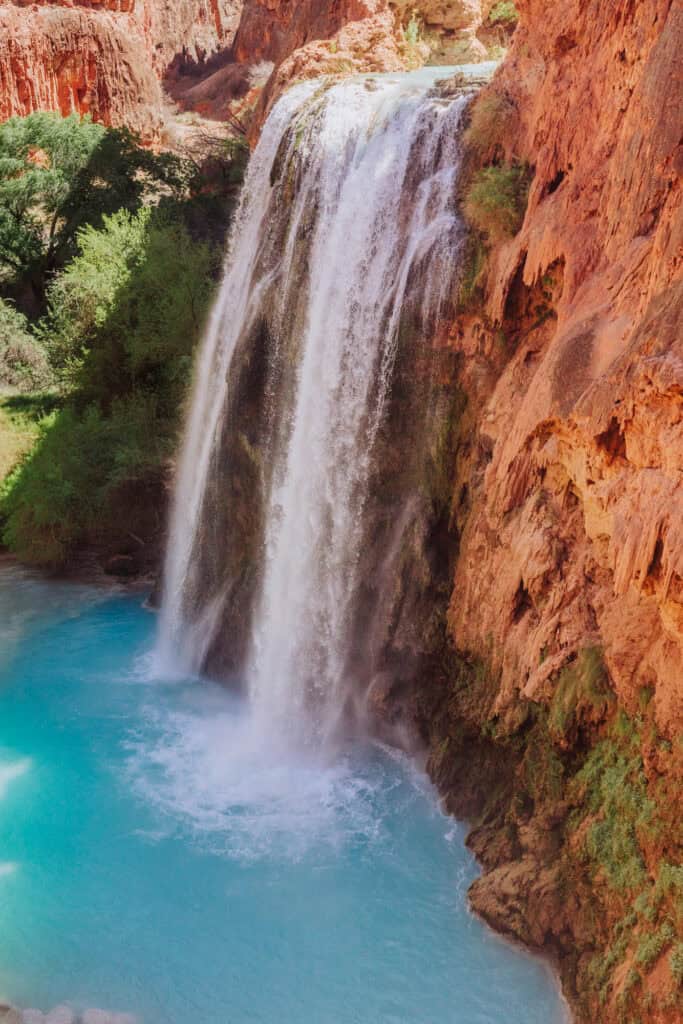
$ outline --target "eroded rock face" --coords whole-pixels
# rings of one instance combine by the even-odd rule
[[[680,875],[683,842],[677,810],[683,771],[683,317],[680,108],[683,100],[680,61],[683,9],[674,0],[549,5],[541,0],[519,0],[520,21],[510,54],[481,99],[498,118],[491,139],[479,139],[478,163],[528,163],[532,180],[524,222],[514,239],[491,246],[481,278],[482,297],[455,321],[450,342],[462,358],[459,382],[468,396],[471,427],[453,459],[453,518],[459,548],[447,621],[453,664],[417,697],[431,748],[430,768],[452,811],[476,822],[470,841],[486,872],[472,887],[472,904],[493,926],[555,956],[579,1020],[669,1022],[683,1013],[683,996],[671,953],[683,940]]]
[[[486,316],[494,331],[482,320],[457,326],[475,361],[498,329],[514,353],[492,388],[480,388],[481,485],[465,530],[450,616],[454,632],[468,649],[483,653],[484,637],[492,638],[494,664],[502,670],[501,709],[520,692],[535,699],[570,652],[591,638],[600,644],[620,701],[633,714],[641,688],[653,687],[658,728],[671,739],[683,730],[683,373],[680,182],[683,160],[677,121],[682,86],[677,66],[683,11],[669,0],[595,7],[575,0],[552,9],[536,0],[522,0],[522,22],[513,49],[491,88],[513,102],[515,113],[505,138],[508,158],[529,162],[535,169],[525,221],[517,238],[493,251],[487,279]]]
[[[417,8],[425,26],[448,42],[438,62],[448,63],[447,45],[457,41],[459,59],[480,59],[486,52],[475,36],[487,7],[478,0],[458,0],[440,4],[424,0],[415,5],[391,0],[340,0],[334,3],[313,0],[49,0],[0,0],[0,119],[44,109],[91,114],[97,120],[130,127],[151,141],[161,137],[164,101],[162,82],[166,76],[174,101],[215,120],[225,119],[230,102],[239,100],[231,112],[239,116],[255,107],[259,93],[241,89],[241,82],[253,79],[255,65],[273,64],[276,68],[256,111],[252,132],[255,137],[270,106],[292,80],[324,74],[347,74],[356,71],[396,71],[427,59],[429,48],[422,42],[408,46],[400,28]],[[220,51],[221,62],[202,68],[203,60]]]
[[[92,114],[95,119],[116,125],[125,125],[151,139],[158,134],[161,126],[162,94],[160,79],[175,58],[196,60],[232,43],[241,10],[241,0],[104,0],[57,0],[29,5],[20,0],[5,0],[0,6],[0,119],[41,109]]]

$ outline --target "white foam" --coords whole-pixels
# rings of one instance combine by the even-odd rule
[[[0,878],[13,874],[17,871],[19,865],[15,862],[0,862]]]
[[[247,861],[272,856],[298,861],[314,846],[338,847],[353,841],[373,842],[383,834],[381,804],[388,788],[396,783],[384,772],[359,770],[358,761],[350,751],[330,760],[311,750],[286,748],[274,735],[265,734],[260,724],[241,706],[216,689],[195,689],[182,710],[166,711],[150,708],[140,733],[131,740],[128,777],[138,795],[181,827],[191,831],[196,840],[225,855]],[[149,829],[149,839],[156,840],[155,829]],[[159,828],[158,839],[168,833]]]
[[[4,764],[0,764],[0,799],[3,799],[11,782],[25,774],[31,768],[32,762],[30,758],[24,758],[14,762]]]

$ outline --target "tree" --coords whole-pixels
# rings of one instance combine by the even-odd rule
[[[51,371],[43,347],[31,334],[25,317],[10,304],[0,299],[0,389],[7,388],[23,391],[36,390],[48,386],[52,381]]]
[[[186,193],[197,171],[191,164],[171,154],[156,154],[141,147],[135,136],[125,129],[112,129],[73,114],[65,118],[55,113],[35,113],[23,118],[12,118],[0,126],[0,273],[8,281],[29,291],[28,305],[41,308],[48,278],[76,254],[76,233],[87,224],[99,228],[105,216],[121,209],[135,212],[147,198]]]

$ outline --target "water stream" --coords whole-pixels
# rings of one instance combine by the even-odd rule
[[[363,625],[357,613],[361,583],[373,571],[363,545],[372,533],[367,508],[400,352],[413,345],[415,365],[423,358],[450,306],[465,236],[456,205],[463,114],[470,96],[442,96],[435,87],[445,70],[433,69],[416,74],[358,77],[334,83],[309,80],[289,90],[271,113],[253,157],[233,235],[222,289],[201,358],[179,475],[167,563],[158,662],[162,672],[210,670],[223,678],[236,667],[246,679],[251,701],[264,729],[325,743],[362,685],[349,665],[373,622],[370,614]],[[417,446],[427,411],[419,408],[390,439],[408,454]],[[398,523],[415,489],[403,488],[389,514]],[[248,567],[234,548],[249,550]],[[397,541],[387,533],[386,550]]]
[[[414,675],[425,589],[430,586],[429,537],[437,501],[421,475],[433,428],[449,410],[448,385],[439,384],[432,357],[456,283],[464,236],[455,203],[465,96],[444,96],[433,89],[440,72],[297,85],[275,106],[254,153],[233,235],[221,292],[199,362],[177,485],[159,630],[140,596],[38,579],[7,564],[0,565],[0,998],[45,1012],[62,1003],[78,1012],[98,1006],[149,1024],[546,1024],[563,1019],[560,997],[547,968],[497,939],[467,912],[465,893],[477,869],[463,844],[463,828],[442,815],[429,784],[407,757],[372,740],[364,718],[365,699],[378,678]]]
[[[142,1024],[549,1024],[562,1021],[561,1001],[548,970],[488,932],[466,909],[465,890],[477,869],[463,845],[463,828],[440,813],[432,790],[407,760],[375,745],[350,744],[331,761],[310,752],[290,752],[285,758],[265,749],[246,702],[215,685],[190,679],[160,681],[149,674],[155,622],[138,597],[41,580],[5,567],[0,570],[0,722],[0,997],[25,1007],[97,1007],[131,1015]]]

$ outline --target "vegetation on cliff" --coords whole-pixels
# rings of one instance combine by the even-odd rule
[[[586,648],[561,671],[548,704],[525,700],[503,714],[495,708],[499,683],[488,663],[454,651],[444,632],[434,654],[434,683],[419,698],[418,713],[430,750],[429,771],[445,795],[449,811],[469,818],[473,826],[469,841],[487,871],[472,887],[473,907],[496,928],[556,958],[573,1001],[587,1017],[601,1006],[624,1023],[637,1020],[639,1002],[666,1019],[683,1005],[680,953],[683,924],[683,878],[679,861],[680,833],[670,795],[662,792],[663,776],[644,760],[643,749],[655,749],[661,771],[666,760],[677,756],[657,733],[644,695],[642,712],[633,719],[617,706],[603,662],[596,648]]]
[[[0,165],[0,186],[7,198],[0,236],[0,266],[4,266],[4,289],[35,312],[31,322],[8,301],[0,305],[0,370],[4,389],[50,390],[49,408],[39,399],[32,408],[47,413],[30,421],[34,445],[17,447],[18,460],[7,474],[0,495],[2,542],[24,561],[57,568],[65,566],[84,543],[112,559],[120,572],[130,571],[157,558],[167,463],[176,445],[184,397],[190,380],[192,352],[198,342],[218,272],[230,197],[243,163],[241,150],[226,148],[223,173],[216,175],[214,155],[210,188],[200,169],[190,161],[171,154],[155,155],[141,148],[131,135],[72,117],[33,115],[2,126],[6,158]],[[9,437],[14,420],[5,419]]]
[[[485,871],[470,890],[473,908],[498,930],[554,957],[577,1019],[617,1024],[667,1024],[683,1014],[683,835],[677,811],[683,762],[677,680],[681,569],[671,556],[668,577],[660,567],[666,532],[655,533],[640,573],[617,582],[615,566],[656,505],[658,522],[677,521],[677,507],[648,490],[648,482],[678,472],[670,444],[654,445],[660,419],[680,425],[680,386],[647,390],[651,362],[677,366],[676,291],[665,291],[676,260],[663,263],[655,240],[676,236],[662,196],[676,206],[675,184],[649,180],[627,142],[607,166],[575,143],[556,105],[557,75],[570,82],[567,52],[576,53],[570,75],[592,95],[594,80],[581,43],[598,35],[593,12],[587,12],[580,33],[567,10],[553,18],[564,28],[521,25],[515,57],[471,105],[460,200],[470,229],[451,338],[463,360],[460,376],[474,423],[451,461],[452,535],[441,557],[458,550],[450,608],[444,608],[427,683],[416,696],[417,716],[430,751],[429,767],[450,811],[473,822],[469,840]],[[653,108],[662,73],[660,53],[637,67],[649,91],[628,107],[632,126],[647,113],[649,145],[670,153],[678,138]],[[605,252],[614,226],[641,203],[655,210],[644,235],[634,212],[632,232],[651,254],[625,275],[621,261],[632,236]],[[638,330],[643,277],[661,272],[662,308],[673,312]],[[630,140],[620,121],[606,131],[604,108],[585,111],[596,147],[612,136]],[[602,317],[613,323],[617,309],[627,325],[618,360],[600,337]],[[549,60],[543,105],[537,75],[541,61],[532,41],[555,42],[559,61]],[[606,281],[622,290],[605,308]],[[622,516],[638,525],[632,533],[618,531]],[[613,23],[609,46],[625,45]],[[656,174],[668,175],[668,157],[660,156]],[[628,95],[632,97],[636,73],[629,66]],[[631,286],[638,298],[622,301]],[[619,62],[614,80],[627,75]],[[600,408],[600,426],[590,419]]]

